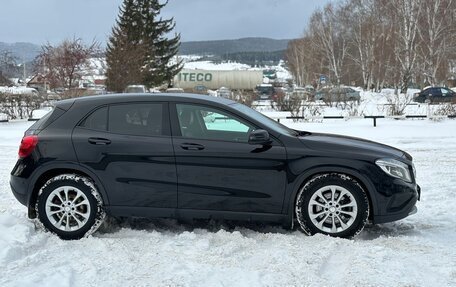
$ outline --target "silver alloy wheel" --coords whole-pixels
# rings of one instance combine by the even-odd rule
[[[64,231],[76,231],[83,227],[89,219],[91,212],[90,203],[86,195],[80,190],[72,186],[62,186],[52,191],[48,197],[45,204],[45,209],[46,215],[51,224],[57,228]]]
[[[312,196],[308,205],[308,213],[311,220],[314,225],[323,232],[332,233],[338,233],[344,231],[350,227],[356,219],[358,211],[357,203],[352,193],[348,190],[340,186],[334,185],[328,185],[317,190]]]

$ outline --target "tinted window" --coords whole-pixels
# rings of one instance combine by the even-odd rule
[[[107,114],[108,110],[107,107],[103,107],[96,110],[85,119],[80,125],[80,126],[91,129],[97,130],[101,130],[106,131],[107,129]]]
[[[432,93],[432,89],[430,88],[423,90],[421,93],[425,95],[428,95]]]
[[[228,113],[217,109],[206,107],[193,105],[177,104],[178,119],[181,133],[183,137],[218,140],[222,140],[244,142],[248,142],[248,135],[250,131],[254,130],[254,127],[240,120]]]
[[[441,88],[441,92],[443,96],[446,96],[448,93],[448,95],[452,94],[452,91],[445,88]]]
[[[163,135],[163,106],[161,103],[147,104],[142,103],[140,104],[130,104],[112,105],[109,109],[109,131],[114,133],[143,136],[150,136]]]

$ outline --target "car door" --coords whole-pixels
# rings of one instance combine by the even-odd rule
[[[92,113],[78,126],[73,130],[73,143],[80,163],[92,169],[99,177],[107,191],[111,206],[155,207],[166,208],[175,208],[177,204],[177,181],[173,148],[170,133],[168,107],[166,103],[147,102],[143,103],[131,103],[115,104],[99,108]]]
[[[430,98],[429,96],[430,103],[431,102],[437,102],[441,101],[442,97],[442,93],[440,88],[431,88]]]
[[[178,208],[185,209],[213,210],[247,212],[281,213],[286,183],[286,156],[285,147],[276,139],[270,146],[250,145],[248,141],[249,132],[257,128],[252,124],[225,110],[208,106],[183,103],[179,103],[170,106],[172,118],[173,143],[175,152],[178,183]]]
[[[440,88],[442,96],[441,97],[440,101],[443,102],[451,102],[453,97],[454,92],[446,88]]]

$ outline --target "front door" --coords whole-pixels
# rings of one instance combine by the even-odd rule
[[[208,106],[181,103],[170,105],[173,125],[173,142],[176,158],[176,163],[178,182],[178,208],[185,209],[214,210],[249,212],[280,213],[282,209],[286,180],[286,172],[285,168],[286,156],[285,149],[277,139],[270,146],[252,145],[248,143],[248,134],[257,128],[248,122],[224,110]]]

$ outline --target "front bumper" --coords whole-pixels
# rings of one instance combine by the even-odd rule
[[[377,197],[378,205],[381,207],[378,213],[373,215],[373,223],[376,224],[390,222],[402,219],[417,212],[416,202],[421,198],[421,189],[419,185],[415,184],[406,183],[400,180],[395,180],[389,191],[381,196]]]

